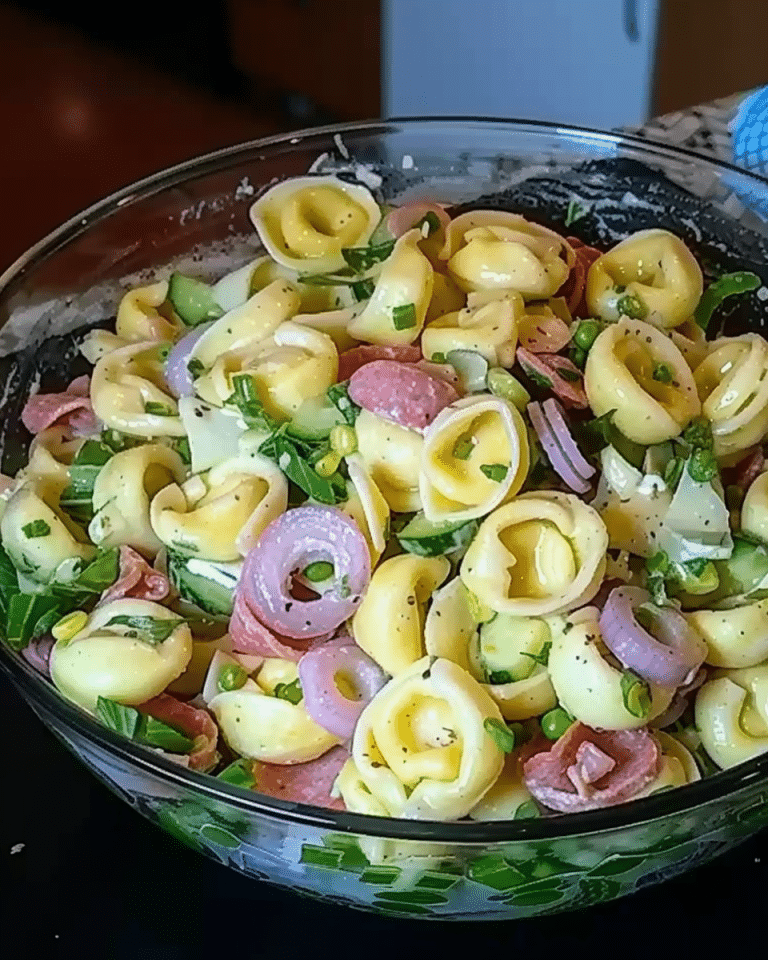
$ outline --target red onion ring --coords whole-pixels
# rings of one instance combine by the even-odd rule
[[[568,486],[577,493],[585,493],[589,491],[590,485],[584,478],[580,476],[570,462],[558,443],[555,432],[544,414],[541,403],[533,402],[527,405],[528,414],[535,431],[548,457],[553,468]]]
[[[555,398],[549,398],[543,402],[543,410],[559,444],[573,467],[582,478],[587,480],[595,474],[596,470],[583,456],[570,432],[569,425],[562,407]]]
[[[245,603],[262,624],[271,630],[293,639],[313,638],[333,631],[352,615],[359,605],[370,580],[370,555],[366,541],[355,523],[338,509],[329,506],[303,505],[280,516],[269,524],[245,559],[235,594],[236,598],[242,596]],[[320,560],[332,563],[334,570],[333,586],[321,596],[310,600],[300,600],[290,594],[292,573]]]
[[[50,678],[49,662],[52,648],[56,641],[51,634],[45,634],[37,638],[31,640],[27,646],[22,649],[21,653],[25,660],[35,669],[46,677]]]
[[[192,349],[202,336],[212,325],[214,321],[210,321],[196,327],[179,340],[172,348],[165,363],[165,376],[166,382],[172,394],[177,397],[194,396],[194,382],[187,365]]]
[[[352,737],[358,719],[364,708],[387,681],[387,676],[375,661],[370,658],[350,637],[340,637],[306,653],[300,660],[298,669],[306,711],[315,722],[329,732],[345,740]],[[334,678],[341,671],[351,677],[359,699],[351,701],[341,693]]]
[[[667,687],[677,687],[689,681],[702,664],[706,655],[706,643],[698,638],[682,614],[672,607],[658,607],[654,615],[658,639],[645,630],[635,619],[634,609],[650,601],[650,594],[641,587],[622,586],[612,590],[607,599],[599,620],[604,643],[623,665],[645,680]]]

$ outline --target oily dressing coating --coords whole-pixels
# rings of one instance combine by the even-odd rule
[[[363,711],[355,731],[352,754],[357,773],[371,793],[388,815],[414,819],[446,820],[464,817],[495,782],[502,770],[504,754],[484,729],[485,720],[502,721],[498,709],[476,681],[451,661],[424,657],[388,683]]]
[[[630,439],[645,445],[660,443],[678,436],[684,427],[702,411],[693,375],[682,354],[666,334],[647,323],[637,320],[622,319],[599,334],[588,354],[584,384],[589,404],[596,418],[614,410],[613,421],[622,433]],[[664,367],[663,381],[659,377],[660,364]]]
[[[461,563],[460,575],[465,585],[486,605],[497,612],[525,616],[537,616],[573,610],[589,601],[598,590],[605,571],[608,536],[604,523],[596,511],[573,495],[552,491],[521,494],[516,499],[492,512],[484,521]]]
[[[699,302],[703,291],[703,279],[701,270],[696,259],[680,238],[666,230],[652,229],[638,232],[628,237],[596,260],[589,268],[586,289],[586,302],[591,314],[607,320],[618,320],[624,310],[633,308],[626,305],[628,299],[639,304],[643,315],[652,314],[665,329],[675,328],[690,318]]]

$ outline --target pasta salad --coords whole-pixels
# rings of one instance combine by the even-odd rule
[[[707,330],[722,301],[761,287],[755,273],[728,273],[706,286],[698,260],[678,236],[664,229],[643,230],[602,251],[505,210],[453,209],[435,201],[384,207],[365,186],[329,174],[288,179],[264,191],[249,211],[261,244],[256,258],[212,283],[177,272],[124,293],[111,328],[87,331],[79,349],[94,369],[61,392],[30,395],[21,419],[33,437],[26,466],[0,484],[0,602],[5,642],[49,678],[60,694],[109,727],[191,768],[278,798],[373,815],[434,820],[504,820],[596,809],[676,787],[768,751],[768,478],[762,448],[768,429],[768,342],[756,333],[707,339]]]

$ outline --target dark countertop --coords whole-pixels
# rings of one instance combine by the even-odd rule
[[[0,953],[9,960],[71,957],[80,960],[209,960],[218,956],[285,960],[318,949],[335,957],[359,960],[377,949],[391,949],[396,957],[407,943],[408,955],[477,951],[479,944],[508,952],[545,948],[547,956],[568,957],[578,945],[579,953],[605,959],[614,948],[624,960],[634,957],[730,954],[742,943],[762,935],[765,891],[768,881],[768,835],[764,832],[728,854],[677,879],[622,900],[570,914],[521,921],[483,924],[391,919],[309,900],[242,876],[191,851],[143,819],[114,796],[64,750],[20,698],[3,675],[0,679],[0,727],[15,746],[12,763],[4,772],[0,812]]]

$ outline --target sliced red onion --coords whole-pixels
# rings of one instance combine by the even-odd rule
[[[570,432],[569,425],[562,407],[555,398],[549,398],[543,402],[543,411],[553,430],[557,441],[570,462],[580,476],[587,480],[595,474],[596,470],[583,456]]]
[[[55,640],[51,634],[46,634],[30,641],[28,645],[21,651],[22,655],[32,667],[45,676],[50,678],[49,662],[51,653]]]
[[[589,491],[590,485],[584,478],[579,475],[558,444],[554,430],[547,419],[539,402],[533,402],[527,405],[527,411],[535,431],[553,468],[569,487],[576,492],[585,493]]]
[[[352,615],[359,605],[370,580],[370,555],[366,541],[354,521],[333,506],[305,505],[294,509],[277,518],[264,530],[255,546],[246,556],[235,596],[241,596],[260,622],[271,630],[293,639],[313,638],[334,630]],[[290,593],[292,574],[317,561],[330,562],[334,567],[333,586],[321,596],[310,600],[299,600]]]
[[[672,607],[657,607],[653,614],[657,638],[644,629],[636,620],[634,609],[650,602],[650,594],[639,587],[622,586],[612,590],[607,599],[599,621],[604,643],[623,665],[645,680],[667,687],[677,687],[688,682],[703,663],[707,651],[706,644],[697,636],[681,613]]]
[[[194,396],[194,382],[191,374],[187,366],[192,349],[205,332],[211,327],[214,320],[196,327],[183,337],[172,347],[165,364],[165,379],[170,390],[175,397]]]
[[[377,663],[373,660],[349,637],[339,637],[307,653],[300,659],[298,669],[306,711],[315,722],[329,732],[345,740],[351,738],[358,719],[364,708],[387,682],[387,676]],[[350,700],[340,692],[335,679],[340,672],[349,679],[357,694],[357,699]]]

